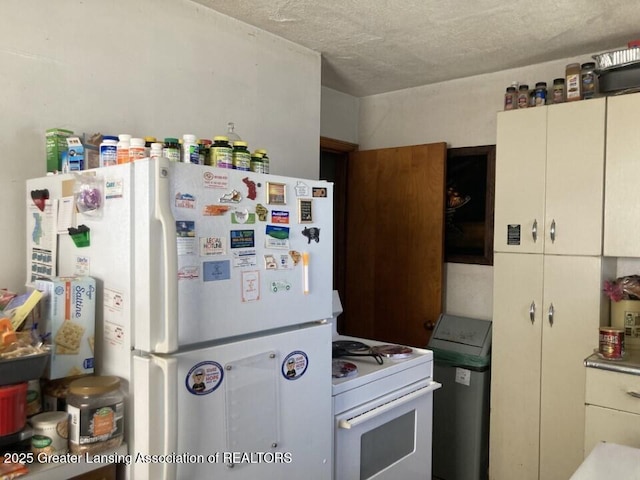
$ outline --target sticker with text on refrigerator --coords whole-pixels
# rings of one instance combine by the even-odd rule
[[[224,375],[223,368],[218,362],[212,361],[202,361],[193,366],[188,372],[185,379],[185,384],[187,389],[191,394],[198,395],[205,395],[211,393],[219,387],[223,379]]]
[[[225,253],[225,238],[212,236],[210,237],[200,237],[200,256],[206,256],[221,255]]]
[[[175,206],[178,208],[195,209],[195,198],[193,195],[186,193],[182,193],[178,192],[175,196]]]
[[[210,170],[206,170],[203,174],[203,184],[205,188],[227,189],[229,184],[229,178],[228,173]]]
[[[295,192],[297,197],[305,197],[309,196],[309,190],[310,190],[308,185],[302,181],[297,181],[296,185],[294,187]]]
[[[222,260],[220,261],[208,261],[203,263],[203,282],[216,281],[227,280],[231,278],[230,271],[230,260]]]
[[[105,182],[105,199],[123,198],[124,189],[124,182],[122,178],[107,178]]]
[[[308,367],[308,357],[304,351],[293,351],[287,355],[282,363],[282,369],[281,369],[283,377],[288,380],[296,380],[304,375]]]
[[[282,249],[289,249],[289,234],[290,230],[289,227],[280,226],[274,225],[266,225],[265,248]]]
[[[233,224],[256,224],[256,213],[251,213],[246,209],[241,210],[237,210],[233,212],[232,211],[231,220]]]
[[[271,215],[271,222],[275,224],[288,224],[289,222],[289,211],[272,210]]]
[[[254,267],[257,265],[257,261],[256,250],[242,250],[238,251],[233,251],[233,265],[235,268],[250,267]]]
[[[247,248],[255,248],[255,235],[254,230],[230,230],[230,249]]]
[[[198,279],[200,276],[199,271],[200,273],[200,268],[197,266],[183,266],[178,269],[178,280],[191,280]]]
[[[312,197],[317,198],[326,198],[327,196],[327,188],[325,187],[313,187],[312,192]]]
[[[80,276],[90,276],[90,257],[83,255],[76,256],[75,269],[74,274]]]
[[[249,302],[256,301],[260,300],[260,275],[259,271],[243,271],[241,280],[242,284],[242,302]]]
[[[178,255],[196,255],[195,221],[176,221],[177,245],[177,251]]]

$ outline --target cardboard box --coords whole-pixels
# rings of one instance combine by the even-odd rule
[[[47,167],[47,172],[52,172],[61,171],[62,167],[62,153],[67,151],[67,144],[66,139],[74,134],[72,131],[58,128],[53,128],[46,131],[46,145]]]
[[[85,169],[84,147],[79,137],[71,136],[66,139],[68,149],[67,154],[67,160],[69,164],[69,171],[80,171]]]
[[[85,276],[75,277],[57,277],[50,280],[36,280],[36,288],[44,293],[42,301],[42,320],[39,329],[46,343],[51,344],[51,355],[49,364],[44,375],[47,379],[54,379],[90,373],[94,372],[94,346],[96,295],[96,284],[95,279]]]

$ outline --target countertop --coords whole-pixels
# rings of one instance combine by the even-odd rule
[[[640,375],[640,349],[627,349],[623,358],[619,360],[608,360],[603,358],[596,352],[585,359],[584,363],[586,367],[596,368],[635,375]]]
[[[631,480],[640,480],[640,449],[619,445],[612,443],[601,442],[596,446],[574,474],[571,476],[570,480],[599,480],[607,478]]]

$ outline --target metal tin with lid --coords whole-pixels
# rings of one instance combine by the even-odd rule
[[[79,379],[71,383],[67,400],[67,411],[70,417],[69,446],[72,453],[94,452],[117,447],[122,443],[124,424],[124,396],[120,389],[120,378],[113,376],[92,376]]]

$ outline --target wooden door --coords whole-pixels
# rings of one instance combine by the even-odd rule
[[[345,315],[343,334],[420,347],[427,346],[430,333],[442,309],[444,206],[446,143],[353,152],[349,156],[347,182],[347,199],[346,294],[343,300]]]
[[[492,347],[490,422],[490,479],[495,480],[538,480],[539,468],[539,442],[541,355],[543,308],[543,278],[544,256],[539,254],[520,254],[494,253],[494,265]]]

